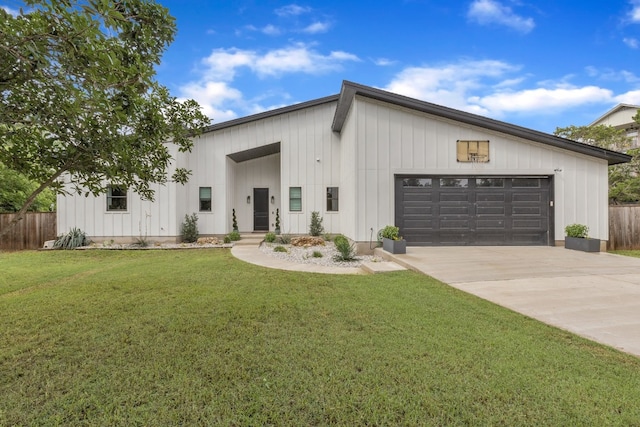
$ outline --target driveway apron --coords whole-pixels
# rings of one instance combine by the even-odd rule
[[[404,266],[436,278],[454,287],[536,319],[640,357],[640,259],[604,253],[586,253],[558,247],[412,247],[407,249],[407,255],[394,255],[394,260]]]

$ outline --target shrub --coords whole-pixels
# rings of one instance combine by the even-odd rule
[[[280,223],[279,208],[276,209],[275,227],[276,234],[279,234],[280,232]]]
[[[74,249],[78,247],[85,246],[89,244],[89,240],[86,235],[86,233],[81,230],[77,228],[72,228],[67,234],[59,236],[54,243],[53,248],[56,249]]]
[[[333,240],[338,254],[333,258],[338,261],[351,261],[355,260],[356,255],[355,250],[355,246],[349,242],[349,240],[345,236],[339,235]]]
[[[145,237],[140,237],[135,239],[134,244],[140,247],[147,247],[150,245],[150,241]]]
[[[324,229],[322,223],[323,220],[319,213],[320,212],[314,211],[311,214],[311,221],[309,234],[312,236],[320,236],[324,231]]]
[[[185,214],[185,219],[181,227],[182,238],[184,242],[192,243],[197,241],[198,235],[197,221],[198,219],[197,215],[194,213],[190,216]]]
[[[231,243],[231,240],[229,236],[227,236],[229,235],[225,236],[223,240],[225,244],[227,244]]]
[[[330,233],[324,233],[323,235],[323,239],[326,241],[331,241],[332,239],[332,237]]]
[[[323,256],[323,254],[319,251],[315,250],[317,251],[313,251],[312,256],[314,258],[322,258]]]
[[[588,236],[588,226],[581,224],[570,224],[572,225],[567,225],[565,228],[565,232],[568,237],[583,238],[587,238]]]
[[[274,242],[276,238],[276,234],[272,232],[268,232],[265,236],[265,241],[269,243],[273,243]]]
[[[336,245],[340,244],[338,243],[344,240],[348,243],[348,239],[343,235],[341,234],[339,234],[334,237],[334,244]]]
[[[233,231],[238,231],[238,227],[236,214],[235,209],[232,209],[232,227]]]
[[[286,247],[281,246],[277,246],[273,248],[274,252],[283,252],[285,253],[289,251],[285,248]]]
[[[283,234],[279,236],[279,243],[284,244],[290,244],[292,239],[292,236],[289,234]]]
[[[228,234],[228,236],[231,241],[239,241],[241,238],[240,233],[236,230],[235,230]]]
[[[399,228],[394,226],[388,225],[382,229],[380,233],[381,237],[393,240],[398,240],[400,239],[399,234]]]

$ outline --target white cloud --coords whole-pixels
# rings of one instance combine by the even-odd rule
[[[632,22],[636,23],[640,23],[640,0],[630,0],[630,4],[632,8],[630,12],[629,13],[629,18]]]
[[[236,89],[228,86],[225,82],[218,82],[206,81],[204,82],[193,82],[181,87],[182,98],[194,99],[202,106],[204,114],[217,122],[229,120],[237,117],[237,113],[224,105],[235,104],[242,100],[242,93]]]
[[[511,8],[503,5],[497,1],[493,0],[474,0],[471,4],[467,15],[469,19],[483,25],[498,24],[503,25],[523,33],[529,33],[535,26],[535,21],[531,18],[525,18],[514,13]]]
[[[262,54],[255,51],[234,48],[228,49],[216,49],[203,62],[206,68],[203,74],[209,79],[229,81],[233,79],[238,68],[248,68],[260,76],[277,76],[288,73],[322,74],[328,72],[341,70],[344,62],[359,61],[358,56],[342,51],[335,51],[326,56],[303,44],[297,44],[288,47],[272,50]]]
[[[390,66],[395,64],[397,62],[386,58],[378,58],[372,60],[375,65],[380,66]]]
[[[316,22],[312,24],[311,24],[303,29],[302,28],[302,32],[310,34],[314,34],[323,33],[327,32],[330,28],[332,24],[325,22]]]
[[[273,25],[269,24],[261,29],[261,32],[267,35],[277,35],[281,34],[281,30],[277,27]]]
[[[572,88],[560,87],[551,89],[545,88],[528,89],[519,91],[511,91],[498,93],[482,97],[470,97],[469,101],[480,106],[496,115],[501,115],[507,112],[533,112],[537,113],[564,110],[574,107],[589,104],[596,104],[610,102],[613,97],[613,91],[595,86],[585,86]]]
[[[640,43],[638,39],[634,38],[623,38],[623,42],[628,46],[633,49],[637,49],[640,47]]]
[[[274,11],[276,15],[281,16],[296,16],[307,13],[311,12],[312,8],[305,6],[300,6],[296,4],[292,4],[279,8]]]
[[[198,71],[202,76],[200,80],[186,84],[180,88],[181,97],[194,99],[202,105],[205,114],[217,122],[232,119],[241,114],[251,114],[271,108],[262,106],[260,102],[275,95],[270,95],[265,98],[256,98],[252,100],[246,100],[242,92],[231,86],[239,71],[248,70],[261,78],[279,77],[285,74],[301,73],[315,75],[341,70],[345,62],[361,61],[356,55],[342,51],[333,51],[328,54],[323,54],[305,44],[296,44],[282,48],[263,52],[235,48],[214,50],[210,55],[201,61],[202,69]],[[280,99],[287,95],[280,92],[278,94]],[[275,104],[275,109],[282,104]]]
[[[483,110],[479,110],[477,105],[468,104],[467,98],[470,91],[486,86],[483,80],[488,78],[499,79],[508,72],[516,71],[518,67],[499,61],[486,60],[484,61],[462,61],[457,63],[438,66],[412,67],[405,69],[396,76],[386,88],[389,91],[443,105],[453,108],[461,109],[478,113],[487,113]]]
[[[592,84],[586,85],[574,85],[569,82],[576,76],[568,75],[554,81],[549,80],[536,83],[534,87],[522,87],[524,82],[530,79],[529,75],[512,76],[519,71],[520,67],[502,61],[488,60],[465,60],[454,63],[420,67],[410,67],[398,73],[385,89],[397,93],[445,106],[491,117],[502,118],[510,113],[536,116],[553,114],[587,105],[610,104],[615,102],[640,103],[640,91],[632,91],[616,97],[612,90]],[[615,73],[620,78],[632,78],[625,72]],[[589,72],[603,74],[592,67]]]
[[[627,104],[640,105],[640,90],[633,90],[617,96],[614,98],[617,103],[623,103]]]
[[[11,8],[7,6],[0,6],[1,10],[2,9],[9,14],[15,17],[19,15],[19,10]]]

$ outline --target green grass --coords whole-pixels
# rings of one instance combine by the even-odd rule
[[[0,425],[510,425],[637,425],[640,418],[640,360],[545,325],[456,290],[426,276],[408,272],[366,276],[338,276],[275,271],[246,264],[233,258],[226,249],[182,251],[62,251],[0,253]]]
[[[613,251],[609,251],[610,253],[627,256],[636,257],[640,258],[640,250],[615,250]]]

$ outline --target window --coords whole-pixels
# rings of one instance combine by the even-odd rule
[[[293,212],[298,212],[302,211],[302,202],[301,187],[290,187],[289,192],[289,210]]]
[[[339,187],[327,187],[327,200],[326,211],[328,212],[339,211]]]
[[[467,188],[468,186],[468,179],[464,178],[444,178],[440,179],[440,187],[457,188]]]
[[[212,206],[211,187],[199,187],[199,210],[202,212],[209,212],[212,210]]]
[[[430,178],[405,178],[402,182],[403,187],[431,187],[432,185],[432,179]]]
[[[107,211],[127,211],[127,189],[116,185],[109,185],[107,188]]]
[[[489,187],[504,188],[504,179],[502,178],[477,178],[476,183],[477,187]]]
[[[482,141],[470,140],[457,140],[457,161],[460,162],[483,163],[489,162],[489,140]]]

